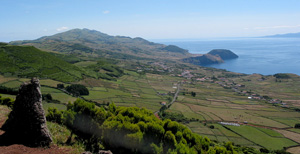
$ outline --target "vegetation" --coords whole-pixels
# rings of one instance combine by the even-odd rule
[[[18,90],[13,88],[10,88],[3,86],[0,85],[0,93],[4,94],[17,95],[18,94]]]
[[[72,94],[76,96],[87,95],[89,95],[89,91],[85,86],[78,84],[73,84],[69,86],[68,86],[64,89],[67,89],[65,90]]]
[[[98,151],[101,143],[106,148],[118,153],[197,153],[202,153],[206,151],[208,153],[235,153],[241,149],[233,146],[230,142],[222,144],[215,143],[211,141],[206,137],[202,137],[193,133],[185,126],[176,122],[169,120],[162,121],[156,118],[153,113],[143,108],[142,109],[134,107],[116,107],[112,102],[107,108],[99,107],[79,99],[72,104],[68,104],[68,111],[60,112],[52,108],[49,109],[47,119],[51,119],[53,121],[61,122],[61,118],[64,125],[71,129],[73,133],[77,135],[86,141],[86,150],[94,151]]]
[[[82,79],[84,72],[77,67],[66,62],[46,52],[40,50],[31,46],[17,46],[7,45],[0,47],[0,73],[9,74],[20,77],[29,77],[27,78],[33,77],[48,78],[61,81],[66,82],[74,81]]]
[[[89,30],[74,30],[65,33],[32,41],[13,42],[9,44],[33,45],[43,50],[56,52],[43,52],[33,47],[25,46],[16,46],[5,44],[0,44],[0,86],[4,86],[1,99],[9,97],[15,98],[14,92],[3,92],[17,89],[22,82],[27,81],[32,76],[27,73],[31,72],[33,76],[39,76],[42,85],[41,90],[44,97],[43,106],[48,113],[47,117],[54,133],[58,133],[56,144],[66,146],[77,146],[92,151],[96,151],[100,148],[114,149],[129,153],[129,152],[138,153],[148,149],[153,153],[165,153],[170,152],[185,153],[192,153],[200,149],[201,153],[221,153],[219,149],[230,149],[230,141],[234,150],[239,153],[258,153],[258,149],[265,153],[286,153],[282,148],[290,150],[290,146],[299,145],[299,129],[291,128],[300,123],[299,92],[300,80],[299,76],[292,74],[278,74],[267,76],[256,74],[249,75],[230,72],[223,70],[190,65],[178,60],[179,58],[188,58],[188,54],[180,53],[181,49],[175,47],[152,43],[140,38],[116,37]],[[200,148],[194,145],[194,141],[183,136],[180,141],[180,134],[165,127],[165,123],[171,123],[178,126],[178,130],[185,131],[186,126],[199,138],[204,140],[205,136],[210,139],[208,149],[203,148],[202,143]],[[90,93],[83,98],[95,102],[94,104],[78,101],[67,106],[67,102],[74,102],[77,98],[62,90],[72,84],[79,84],[85,86]],[[162,106],[160,102],[170,102],[173,98],[177,82],[182,82],[180,92],[175,101],[169,108]],[[243,126],[224,126],[218,123],[220,121],[238,123],[243,123]],[[160,138],[155,135],[149,136],[149,131],[162,131]],[[116,137],[113,132],[117,132],[121,142],[114,142],[110,136]],[[159,115],[162,120],[156,119],[152,114],[160,110]],[[206,54],[204,61],[213,57]],[[118,107],[114,107],[110,102],[114,102]],[[14,102],[7,98],[5,102]],[[151,125],[153,123],[157,124],[153,129]],[[56,127],[61,133],[55,132]],[[140,108],[146,108],[150,111]]]
[[[134,38],[119,36],[110,36],[106,34],[93,30],[85,29],[74,29],[69,31],[51,36],[41,38],[36,40],[30,41],[19,41],[11,42],[11,44],[16,45],[32,45],[36,47],[45,49],[47,50],[61,52],[69,54],[77,54],[83,56],[90,56],[107,57],[121,59],[132,59],[130,60],[146,59],[151,56],[153,59],[153,56],[160,57],[164,55],[171,57],[182,56],[188,55],[187,51],[178,47],[172,46],[168,47],[164,45],[150,42],[141,38]]]
[[[278,79],[288,79],[291,77],[287,74],[282,73],[278,73],[273,76],[276,77]]]
[[[2,97],[0,94],[0,105],[5,105],[9,107],[9,108],[13,108],[14,100],[8,97]]]

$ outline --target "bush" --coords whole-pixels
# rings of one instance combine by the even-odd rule
[[[89,95],[89,91],[88,90],[85,86],[78,84],[73,84],[71,85],[66,87],[66,90],[76,96],[85,95]]]
[[[300,123],[296,123],[298,124],[295,124],[294,128],[300,128]]]
[[[210,125],[209,127],[210,129],[214,129],[215,128],[214,125]]]
[[[0,86],[0,93],[4,94],[17,95],[18,94],[18,90],[16,89],[6,87],[2,86]]]
[[[278,73],[273,76],[276,77],[278,79],[288,79],[291,77],[287,74],[282,73]]]
[[[14,100],[10,98],[1,98],[0,96],[0,105],[5,105],[11,108],[13,108],[14,102]]]
[[[53,108],[52,107],[48,108],[48,115],[47,113],[46,118],[48,121],[55,122],[60,124],[62,123],[63,115],[61,111],[60,112],[57,108]]]
[[[57,84],[57,88],[62,89],[64,89],[64,84]]]
[[[42,100],[48,101],[52,101],[52,97],[51,94],[47,93],[49,94],[42,94]]]

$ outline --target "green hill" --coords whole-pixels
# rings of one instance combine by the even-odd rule
[[[99,32],[95,30],[83,29],[74,29],[66,32],[60,33],[50,36],[45,36],[35,40],[16,41],[9,43],[15,45],[31,45],[41,49],[60,52],[67,53],[74,53],[91,56],[96,56],[115,58],[121,58],[129,56],[135,56],[129,58],[135,58],[139,57],[148,58],[168,58],[172,57],[175,58],[179,56],[184,56],[189,55],[188,51],[175,46],[168,46],[161,44],[150,42],[144,39],[140,38],[133,38],[122,36],[112,36]],[[116,53],[122,55],[121,57],[116,55]]]
[[[0,73],[5,74],[15,75],[21,77],[33,77],[48,78],[65,82],[68,82],[82,79],[83,77],[84,71],[75,66],[70,64],[55,56],[31,46],[17,46],[1,44],[0,47]]]

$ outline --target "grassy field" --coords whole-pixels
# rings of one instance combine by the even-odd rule
[[[275,134],[268,131],[268,133],[265,133],[265,131],[262,131],[256,128],[249,126],[239,126],[241,127],[233,126],[225,126],[231,129],[233,131],[239,134],[249,140],[263,147],[270,149],[282,149],[283,147],[287,147],[295,145],[299,144],[298,143],[282,137],[277,137],[271,136],[268,134]]]
[[[168,102],[172,96],[167,93],[175,92],[178,81],[183,81],[181,91],[175,103],[167,110],[170,112],[180,113],[188,119],[198,119],[198,121],[193,121],[185,124],[194,132],[220,142],[234,141],[237,144],[258,148],[265,147],[271,149],[278,149],[295,145],[299,145],[300,142],[294,136],[300,136],[300,130],[291,128],[297,123],[300,123],[300,113],[286,108],[278,107],[261,100],[248,99],[248,96],[239,94],[231,89],[224,88],[217,83],[210,81],[198,82],[174,76],[153,74],[140,75],[132,71],[125,71],[125,75],[114,81],[88,78],[74,83],[85,85],[90,90],[90,95],[83,97],[101,103],[113,102],[119,106],[134,106],[147,108],[154,112],[161,108],[160,102]],[[287,85],[280,83],[275,83],[274,77],[269,77],[264,81],[257,81],[262,77],[258,75],[252,75],[234,78],[230,78],[228,82],[234,82],[247,85],[241,89],[250,90],[261,95],[266,95],[288,100],[298,99],[299,93],[297,95],[298,90],[295,86],[300,85],[297,79],[287,80]],[[63,103],[72,102],[76,100],[76,98],[66,94],[52,87],[56,87],[60,82],[48,79],[41,80],[42,90],[44,94],[50,93],[54,99],[59,100]],[[0,85],[16,88],[21,83],[29,79],[6,78],[0,75]],[[219,121],[241,123],[248,123],[249,125],[243,125],[239,127],[219,125]],[[52,107],[56,107],[61,110],[66,109],[64,105],[49,103],[43,103],[45,109]],[[277,86],[284,89],[279,92],[273,89]],[[76,64],[82,66],[89,65],[89,62]],[[188,92],[196,92],[196,97],[191,96]],[[5,97],[14,97],[14,96],[1,94]],[[284,131],[277,131],[277,129],[287,129]],[[292,85],[292,81],[297,83]],[[214,126],[213,130],[209,126]],[[292,86],[289,90],[288,86]],[[158,95],[160,93],[165,95]]]

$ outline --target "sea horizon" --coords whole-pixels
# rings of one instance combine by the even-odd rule
[[[300,47],[299,43],[300,38],[275,38],[253,37],[231,37],[229,38],[189,39],[173,39],[172,41],[169,39],[162,40],[158,43],[169,45],[176,45],[184,49],[187,49],[190,53],[195,54],[203,54],[207,53],[211,50],[216,49],[226,49],[230,50],[239,56],[239,58],[231,60],[227,60],[223,63],[219,64],[206,65],[205,67],[211,67],[239,73],[249,74],[253,74],[272,75],[278,73],[291,73],[295,74],[300,75],[300,50],[299,52]]]

